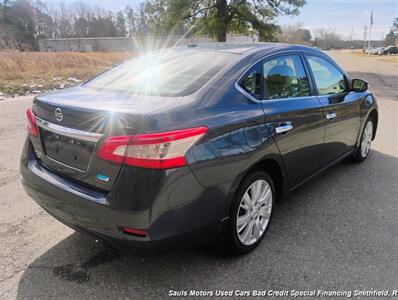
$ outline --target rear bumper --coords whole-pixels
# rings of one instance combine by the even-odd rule
[[[32,148],[28,139],[22,155],[20,168],[21,180],[26,191],[37,203],[51,215],[66,225],[76,230],[86,232],[98,239],[104,240],[111,243],[117,247],[125,249],[137,254],[150,255],[158,254],[183,247],[192,246],[212,241],[216,238],[222,216],[222,207],[217,208],[217,201],[213,199],[220,196],[217,192],[208,193],[197,181],[192,174],[184,177],[183,185],[188,183],[192,186],[187,188],[193,192],[184,199],[180,197],[185,193],[176,193],[177,188],[171,189],[179,182],[174,182],[172,186],[168,185],[161,194],[157,195],[147,209],[138,210],[124,209],[114,204],[134,200],[122,193],[116,193],[119,199],[114,199],[115,195],[111,192],[106,194],[87,188],[55,174],[42,166],[33,154]],[[126,227],[147,230],[148,235],[144,237],[129,235],[122,232],[121,227]],[[209,205],[213,201],[212,213],[209,213]]]

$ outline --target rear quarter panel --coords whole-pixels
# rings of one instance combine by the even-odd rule
[[[229,208],[234,195],[242,179],[251,167],[263,159],[272,159],[280,163],[280,159],[279,152],[274,141],[269,134],[269,129],[265,123],[265,116],[261,103],[255,102],[247,98],[232,86],[228,90],[222,97],[218,105],[209,108],[205,114],[209,118],[206,123],[210,124],[208,134],[188,152],[187,157],[188,162],[193,172],[203,186],[207,188],[212,188],[214,193],[219,195],[218,199],[224,199],[224,203],[220,204],[223,208],[225,217],[228,214]]]

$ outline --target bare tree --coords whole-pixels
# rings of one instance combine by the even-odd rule
[[[281,27],[277,35],[278,41],[281,42],[286,43],[299,44],[312,45],[311,38],[312,38],[311,34],[309,30],[304,28],[302,23],[298,22],[298,23],[291,25],[285,25]]]
[[[132,7],[131,6],[127,6],[125,9],[124,14],[125,12],[127,25],[128,34],[130,37],[134,35],[135,34],[136,20],[135,13]]]
[[[323,49],[326,49],[337,48],[340,46],[342,39],[341,35],[337,34],[335,29],[329,28],[330,29],[322,28],[318,28],[314,30],[314,44],[319,47]]]

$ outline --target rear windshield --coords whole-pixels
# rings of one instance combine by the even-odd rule
[[[224,67],[233,61],[238,55],[230,53],[211,51],[205,51],[191,50],[179,51],[175,50],[162,53],[146,54],[102,74],[92,80],[88,81],[85,85],[87,87],[103,90],[143,95],[172,96],[183,96],[188,95],[196,91],[206,83],[217,73]]]

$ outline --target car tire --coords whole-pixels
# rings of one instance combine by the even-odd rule
[[[353,157],[354,162],[363,162],[368,156],[370,152],[371,145],[373,138],[374,128],[375,124],[374,120],[370,117],[369,117],[366,122],[362,132],[361,135],[359,146],[357,148]]]
[[[229,227],[227,233],[227,246],[230,253],[237,255],[245,254],[251,251],[259,245],[266,234],[270,224],[275,201],[275,189],[274,184],[271,178],[266,172],[260,171],[254,171],[245,177],[241,183],[234,198],[231,209]]]

